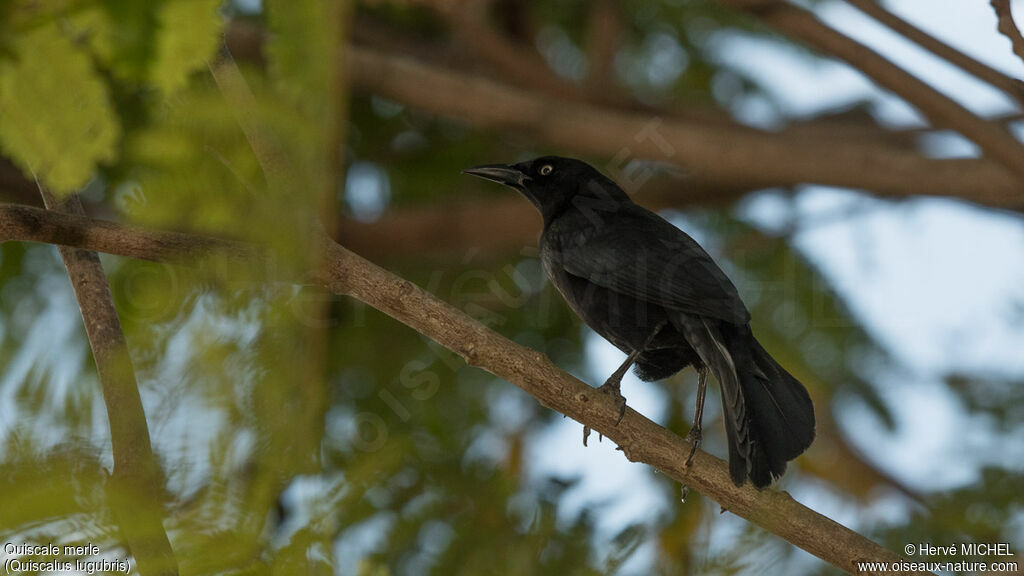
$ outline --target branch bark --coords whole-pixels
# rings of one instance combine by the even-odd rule
[[[312,274],[326,288],[334,293],[352,296],[389,315],[463,357],[469,365],[480,367],[517,385],[547,407],[560,412],[614,440],[629,460],[649,464],[664,474],[716,500],[725,508],[849,573],[857,573],[858,561],[900,562],[904,559],[853,531],[796,502],[788,493],[771,489],[759,491],[748,484],[737,488],[731,481],[724,461],[699,450],[690,468],[683,465],[690,448],[685,440],[629,408],[623,420],[616,426],[617,408],[609,397],[557,368],[546,356],[507,339],[415,285],[388,272],[323,236],[322,245],[326,257]],[[244,250],[229,241],[127,227],[105,222],[95,222],[83,216],[59,215],[27,206],[0,205],[0,239],[71,243],[82,249],[105,251],[127,257],[156,260],[170,257],[169,247],[181,247],[189,254],[199,254],[210,248],[225,247],[225,256],[236,257],[259,249]]]
[[[845,61],[849,64],[916,107],[935,124],[953,129],[977,144],[987,156],[998,162],[1018,179],[1018,187],[1024,180],[1024,146],[1002,127],[985,121],[951,99],[892,63],[870,48],[825,25],[812,12],[791,4],[785,0],[718,0],[720,4],[748,12],[788,36]]]
[[[989,206],[1015,210],[1024,208],[1019,182],[1002,167],[986,159],[933,160],[904,149],[832,140],[826,148],[819,140],[724,127],[579,103],[564,103],[486,80],[428,66],[410,58],[396,57],[374,50],[355,48],[349,49],[353,86],[427,111],[468,121],[478,127],[507,128],[525,131],[550,144],[579,153],[594,154],[615,159],[641,157],[677,164],[697,180],[745,190],[802,183],[813,183],[863,189],[891,196],[931,195],[961,198]]]
[[[164,484],[163,476],[151,447],[148,427],[127,345],[109,286],[97,253],[86,248],[61,245],[59,249],[77,299],[97,368],[109,424],[114,465],[110,499],[122,536],[136,561],[139,572],[145,575],[178,575],[177,562],[163,526],[164,508],[161,496]],[[85,218],[84,208],[76,194],[62,200],[40,186],[41,195],[49,212],[33,208],[48,217],[55,215],[78,219]]]

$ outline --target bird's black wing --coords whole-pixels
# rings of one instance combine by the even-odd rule
[[[741,325],[749,323],[750,315],[732,283],[700,245],[688,235],[660,217],[630,202],[611,213],[565,215],[553,224],[543,240],[552,256],[568,273],[617,292],[673,310]]]

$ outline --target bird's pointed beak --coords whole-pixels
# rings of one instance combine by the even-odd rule
[[[519,170],[511,166],[499,164],[494,164],[490,165],[484,165],[462,170],[462,173],[475,176],[512,187],[520,190],[524,189],[525,183],[529,180],[528,176]]]

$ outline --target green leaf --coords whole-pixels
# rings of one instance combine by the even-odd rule
[[[97,163],[115,160],[120,128],[111,106],[106,87],[94,71],[88,56],[80,50],[52,24],[32,30],[17,40],[15,59],[0,61],[0,148],[28,173],[33,173],[56,192],[69,192],[85,184],[93,173]]]
[[[165,3],[159,13],[160,30],[156,47],[156,59],[150,69],[151,82],[166,94],[171,94],[183,86],[191,73],[205,66],[207,61],[217,49],[223,20],[217,11],[221,0],[177,0]]]

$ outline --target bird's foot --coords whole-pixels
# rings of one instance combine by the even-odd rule
[[[584,447],[587,447],[587,442],[592,430],[588,425],[584,425],[583,432],[583,443]],[[598,432],[599,442],[603,440],[603,435],[599,432]]]
[[[620,386],[620,382],[610,379],[597,389],[598,391],[611,396],[615,402],[618,408],[618,413],[616,421],[617,426],[624,416],[626,409],[626,399],[621,393]]]
[[[696,452],[702,443],[702,432],[700,428],[696,427],[692,427],[687,435],[685,439],[690,445],[690,450],[685,463],[685,467],[689,467],[691,465]]]
[[[597,390],[602,393],[612,396],[618,408],[618,413],[616,421],[617,426],[624,416],[626,408],[626,398],[621,394],[620,385],[620,381],[613,377],[610,378],[601,386]],[[583,444],[586,448],[589,436],[591,432],[591,428],[585,425],[583,431]],[[603,437],[599,433],[599,440]]]

